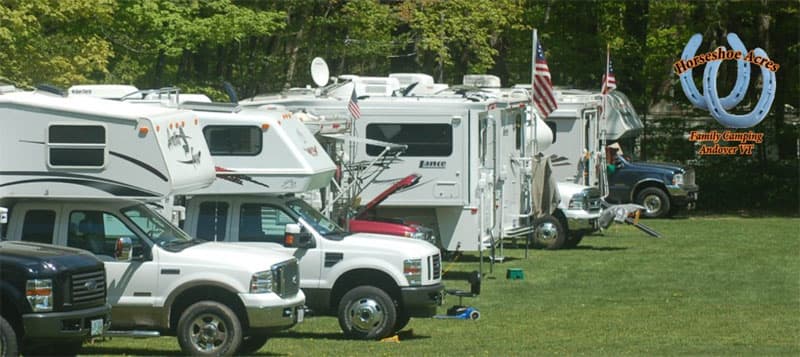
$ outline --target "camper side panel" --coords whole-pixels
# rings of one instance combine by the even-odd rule
[[[0,117],[6,130],[0,131],[0,196],[37,196],[90,198],[115,196],[151,199],[169,194],[171,190],[168,171],[154,135],[142,134],[138,128],[149,125],[147,121],[98,116],[40,108],[34,106],[3,102],[0,106]]]

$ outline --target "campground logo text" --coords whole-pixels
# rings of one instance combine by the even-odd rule
[[[697,108],[707,110],[722,125],[729,128],[750,128],[761,122],[768,114],[775,97],[775,93],[777,85],[775,72],[779,69],[780,65],[771,60],[763,49],[759,48],[748,51],[735,33],[729,33],[726,38],[733,50],[728,50],[722,46],[713,51],[699,55],[695,55],[702,42],[702,35],[698,34],[693,35],[685,47],[680,60],[674,63],[673,68],[680,78],[682,88],[687,98]],[[750,83],[750,64],[756,64],[761,68],[762,85],[760,97],[751,112],[742,115],[732,114],[727,111],[737,106],[744,98]],[[717,77],[722,60],[737,60],[737,78],[732,92],[724,98],[720,98],[717,86]],[[702,77],[703,93],[699,93],[692,76],[692,69],[704,64],[706,66]]]

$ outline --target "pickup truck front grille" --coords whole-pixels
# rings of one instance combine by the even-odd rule
[[[286,262],[275,265],[272,269],[274,285],[274,291],[281,297],[295,296],[299,290],[299,279],[300,281],[298,265],[296,260],[291,260]]]
[[[441,275],[441,259],[440,254],[436,254],[431,256],[432,264],[432,278],[435,279],[439,279]]]
[[[77,305],[104,304],[106,297],[106,282],[105,271],[101,269],[93,271],[73,274],[71,277],[71,303],[73,306]]]
[[[692,168],[688,168],[685,170],[684,179],[684,185],[688,185],[691,186],[695,185],[695,170]]]
[[[601,203],[601,195],[599,189],[594,187],[590,187],[588,192],[587,201],[587,205],[586,210],[590,212],[598,212],[602,208]]]

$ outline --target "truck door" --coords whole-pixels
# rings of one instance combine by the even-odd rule
[[[113,305],[149,307],[153,306],[155,299],[158,295],[157,290],[159,273],[157,260],[152,257],[151,247],[147,244],[119,217],[111,212],[88,207],[71,207],[65,211],[67,223],[67,228],[62,243],[68,246],[88,250],[105,262],[108,290],[108,302]],[[116,255],[116,249],[117,241],[121,238],[130,238],[132,243],[131,255],[129,260],[120,260]]]
[[[325,243],[323,238],[315,234],[316,246],[311,248],[284,247],[284,234],[286,225],[299,223],[294,215],[290,214],[284,206],[260,202],[241,202],[233,216],[236,228],[232,231],[239,242],[256,242],[261,243],[273,250],[282,252],[293,256],[298,260],[300,268],[300,288],[319,288],[323,247]]]

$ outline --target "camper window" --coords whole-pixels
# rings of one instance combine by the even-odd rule
[[[421,124],[378,123],[367,125],[366,132],[366,138],[398,144],[404,144],[409,146],[401,156],[432,157],[446,157],[451,155],[453,150],[453,130],[451,124]],[[366,145],[367,154],[371,156],[379,156],[383,151],[383,147],[374,145]]]
[[[256,126],[208,126],[202,129],[211,154],[221,156],[227,155],[246,156],[254,156],[260,154],[262,149],[262,141],[263,137],[261,128]]]
[[[51,244],[53,243],[53,236],[55,225],[55,212],[51,210],[30,210],[26,212],[24,219],[21,239],[24,241]]]
[[[105,150],[106,136],[105,127],[97,125],[51,125],[48,130],[48,160],[49,166],[56,167],[103,167],[105,163],[106,152]]]
[[[206,202],[202,202],[199,207],[199,216],[196,237],[210,241],[224,241],[226,236],[227,218],[227,213],[229,208],[229,204],[225,202],[208,201]]]

